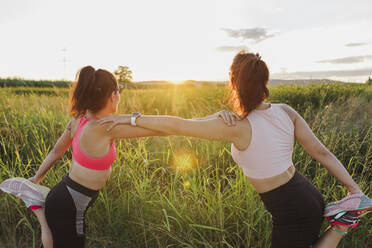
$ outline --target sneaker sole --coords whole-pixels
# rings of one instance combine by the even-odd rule
[[[43,186],[35,184],[26,179],[17,177],[13,178],[6,180],[0,184],[0,189],[5,192],[13,195],[20,198],[25,202],[27,207],[31,205],[40,205],[42,206],[45,201],[45,199],[50,190],[48,187]]]
[[[358,211],[362,212],[363,211],[367,211],[372,209],[372,201],[366,196],[362,196],[362,198],[358,204],[358,206],[356,207],[348,205],[348,201],[355,199],[356,198],[350,198],[343,200],[339,202],[333,203],[328,204],[325,209],[324,214],[325,217],[335,215],[341,212],[350,211]],[[368,199],[363,199],[363,197],[367,198]],[[362,201],[367,201],[366,203]],[[360,197],[355,197],[358,198]]]
[[[358,211],[362,212],[364,211],[368,211],[372,209],[372,205],[371,207],[363,208],[347,208],[343,209],[339,208],[333,211],[329,212],[326,214],[324,214],[324,217],[327,217],[335,215],[341,212],[350,211],[348,212],[353,211]]]

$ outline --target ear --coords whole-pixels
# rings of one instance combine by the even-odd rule
[[[115,91],[113,92],[112,93],[109,99],[110,99],[111,102],[114,102],[115,101],[115,97],[116,93]]]

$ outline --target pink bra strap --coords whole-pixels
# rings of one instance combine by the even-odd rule
[[[84,117],[81,117],[78,124],[78,127],[76,131],[75,136],[78,138],[80,135],[81,130],[84,125],[90,120],[94,118],[98,119],[100,117],[94,116],[88,118]]]
[[[100,117],[94,116],[87,118],[84,116],[82,118],[81,116],[79,123],[79,127],[82,126],[84,126],[89,120],[93,119],[97,119]]]

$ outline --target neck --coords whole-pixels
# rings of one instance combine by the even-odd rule
[[[103,109],[97,112],[93,112],[89,110],[87,112],[85,116],[88,118],[95,116],[99,117],[103,117],[108,116],[112,114],[109,110],[105,108],[106,109]]]
[[[259,105],[258,105],[256,109],[261,110],[270,108],[271,105],[272,104],[263,102]]]

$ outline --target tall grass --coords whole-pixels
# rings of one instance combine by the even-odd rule
[[[88,247],[270,247],[271,222],[269,213],[265,210],[257,194],[248,183],[241,170],[232,160],[229,143],[208,141],[172,136],[117,141],[118,158],[114,164],[112,174],[93,207],[88,211]],[[306,87],[294,86],[282,86],[271,89],[271,102],[287,102],[302,114],[318,137],[341,161],[366,193],[372,193],[372,141],[371,137],[372,115],[372,88],[362,85],[319,85]],[[66,93],[51,95],[38,92],[19,94],[9,89],[1,89],[0,94],[0,181],[14,176],[29,177],[33,175],[68,123],[67,100]],[[139,111],[146,114],[166,114],[179,115],[187,118],[200,117],[228,108],[225,88],[216,86],[196,88],[179,86],[166,89],[129,90],[121,94],[120,113]],[[17,199],[7,194],[0,194],[0,247],[40,247],[40,233],[36,218]],[[293,158],[295,166],[319,188],[328,202],[345,196],[347,191],[296,143]],[[339,247],[370,247],[372,238],[371,224],[372,218],[371,213],[361,220],[361,224],[343,239]],[[48,173],[42,184],[51,187],[57,183],[68,170],[71,156],[70,150]],[[324,223],[322,230],[328,226]]]

